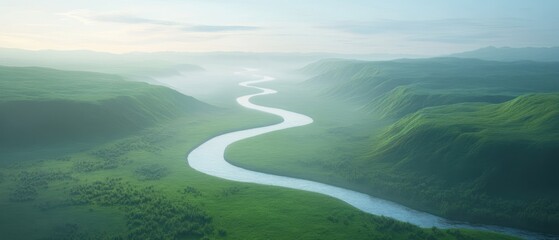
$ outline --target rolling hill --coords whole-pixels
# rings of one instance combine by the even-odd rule
[[[556,173],[559,164],[559,93],[524,95],[500,104],[457,104],[423,109],[399,120],[392,125],[370,145],[369,155],[363,156],[359,165],[370,173],[377,173],[380,165],[386,175],[401,176],[400,180],[391,182],[400,188],[397,198],[409,198],[419,202],[425,207],[452,218],[496,224],[505,224],[541,231],[553,231],[559,220],[556,214],[559,210],[559,178]]]
[[[394,121],[380,136],[371,137],[368,146],[369,152],[359,156],[351,169],[356,169],[364,185],[373,186],[368,190],[451,218],[495,224],[502,224],[541,231],[554,231],[552,226],[559,224],[559,218],[555,215],[559,210],[557,203],[559,180],[554,173],[559,167],[556,161],[559,157],[559,111],[559,63],[527,62],[500,62],[471,59],[435,58],[433,59],[401,60],[384,62],[328,61],[309,66],[318,75],[310,79],[308,84],[321,86],[325,94],[360,106],[364,110]]]
[[[559,91],[559,86],[556,80],[559,76],[559,63],[515,62],[509,63],[468,59],[446,58],[436,58],[432,59],[406,59],[393,61],[371,62],[363,61],[329,60],[317,62],[302,69],[303,72],[317,75],[307,81],[309,85],[322,89],[325,94],[360,105],[367,111],[380,113],[389,117],[400,117],[426,107],[465,102],[485,102],[494,103],[503,102],[526,93]]]
[[[447,57],[467,58],[471,58],[487,60],[500,61],[526,61],[555,62],[559,61],[559,47],[539,48],[535,47],[521,48],[499,47],[487,47],[483,48],[477,49],[476,50],[452,54]]]
[[[88,72],[77,72],[31,67],[0,67],[0,88],[2,92],[0,99],[0,126],[1,130],[0,143],[3,148],[24,147],[43,144],[70,143],[99,139],[124,134],[151,126],[165,120],[206,110],[211,107],[193,98],[164,87],[154,86],[144,83],[126,81],[120,76]]]
[[[355,157],[349,169],[357,172],[352,176],[361,176],[359,185],[371,187],[367,190],[427,210],[456,219],[495,224],[502,224],[541,231],[554,231],[552,226],[559,224],[559,207],[556,203],[559,198],[559,178],[554,174],[559,167],[559,134],[559,63],[527,62],[500,62],[471,59],[436,58],[430,59],[404,60],[377,62],[328,60],[308,66],[304,71],[319,74],[309,80],[307,84],[321,87],[325,95],[361,106],[362,110],[377,114],[394,122],[385,127],[384,133],[370,138],[366,153]]]

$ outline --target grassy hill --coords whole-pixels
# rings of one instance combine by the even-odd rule
[[[321,61],[302,70],[318,74],[296,90],[278,85],[279,95],[274,99],[255,99],[255,103],[286,108],[307,114],[316,120],[312,125],[292,131],[274,133],[237,143],[228,148],[227,159],[236,165],[255,170],[315,180],[362,191],[456,220],[511,226],[536,231],[557,233],[559,206],[559,179],[554,174],[559,168],[557,164],[559,144],[558,130],[559,68],[558,63],[516,62],[509,63],[464,59],[438,58],[430,59],[377,62],[334,60]],[[280,92],[300,91],[291,95]],[[369,117],[354,117],[366,113]]]
[[[559,86],[556,80],[559,76],[559,63],[515,62],[509,63],[477,60],[473,59],[439,58],[429,59],[404,60],[375,62],[339,60],[321,61],[303,68],[303,72],[318,74],[307,83],[322,89],[325,94],[360,105],[368,111],[381,113],[391,117],[399,117],[426,107],[465,102],[485,102],[496,103],[505,101],[526,93],[559,91]]]
[[[352,177],[361,176],[361,185],[372,186],[369,190],[451,218],[496,224],[504,224],[544,231],[554,231],[552,226],[559,224],[559,204],[549,204],[557,201],[559,180],[554,173],[558,168],[559,143],[559,95],[551,92],[559,92],[559,63],[517,62],[498,62],[470,59],[436,58],[435,59],[401,60],[389,62],[345,62],[333,69],[338,75],[327,71],[320,74],[321,67],[317,67],[320,75],[311,79],[311,84],[326,85],[326,94],[361,106],[365,110],[396,121],[381,135],[370,138],[367,152],[358,156],[350,169],[359,169]],[[422,180],[430,184],[417,186]],[[529,209],[521,211],[516,208]]]
[[[405,85],[396,87],[379,98],[366,104],[363,108],[380,113],[383,117],[392,118],[398,118],[417,111],[424,108],[429,107],[469,102],[500,103],[514,98],[513,94],[501,93],[493,93],[489,91],[479,90],[449,89],[429,89],[424,87],[420,87],[412,85]]]
[[[418,205],[449,217],[477,222],[498,223],[544,231],[554,231],[559,221],[558,213],[559,209],[559,178],[556,173],[559,166],[559,94],[535,94],[522,96],[501,104],[462,104],[423,109],[396,122],[371,145],[369,155],[363,157],[358,165],[370,173],[378,172],[380,167],[386,175],[401,176],[399,180],[381,183],[390,188],[397,186],[401,189],[398,193],[391,192],[393,196],[401,200],[408,198],[414,199]]]
[[[0,145],[5,148],[24,147],[34,145],[76,142],[121,135],[153,125],[161,121],[205,110],[211,107],[194,99],[167,88],[142,83],[126,81],[119,76],[88,72],[61,71],[52,69],[29,67],[0,67],[0,88],[2,92],[0,99],[0,126],[2,134],[0,138]]]

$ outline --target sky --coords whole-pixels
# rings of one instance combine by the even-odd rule
[[[73,50],[91,50],[117,53],[170,51],[191,52],[222,51],[263,52],[321,52],[355,54],[395,54],[436,55],[471,50],[488,46],[505,47],[548,47],[559,46],[559,0],[403,0],[382,1],[368,0],[210,0],[98,0],[94,1],[58,0],[0,0],[0,47],[7,48]]]

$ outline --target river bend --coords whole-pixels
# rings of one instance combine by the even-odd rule
[[[187,158],[188,163],[193,169],[212,176],[234,181],[260,184],[301,190],[323,194],[339,199],[365,212],[376,215],[381,215],[422,227],[455,228],[464,228],[500,232],[528,239],[556,239],[552,236],[546,236],[511,228],[485,225],[477,225],[451,221],[425,212],[417,211],[393,202],[369,196],[369,195],[354,191],[317,182],[289,177],[275,175],[248,170],[233,165],[225,160],[224,155],[226,148],[231,144],[238,141],[271,132],[307,125],[313,123],[313,119],[304,115],[280,109],[257,105],[250,102],[251,97],[278,93],[274,90],[253,85],[274,80],[274,78],[255,74],[256,70],[248,70],[240,73],[258,79],[239,83],[243,87],[252,88],[261,92],[239,97],[236,101],[243,107],[283,117],[283,122],[277,124],[232,132],[217,136],[205,142],[190,152]]]

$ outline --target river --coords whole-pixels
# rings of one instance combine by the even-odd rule
[[[259,90],[258,93],[242,96],[237,99],[238,104],[247,108],[279,116],[283,118],[282,122],[278,124],[232,132],[217,136],[205,142],[190,152],[187,158],[188,163],[193,169],[212,176],[234,181],[282,187],[319,193],[333,197],[345,202],[362,211],[376,215],[381,215],[426,228],[430,227],[447,228],[461,228],[493,231],[516,236],[527,239],[557,239],[557,236],[549,236],[511,228],[486,225],[480,225],[451,221],[425,212],[417,211],[396,203],[370,196],[366,194],[317,182],[294,178],[252,171],[235,166],[225,160],[224,155],[226,148],[232,143],[263,134],[289,128],[304,126],[313,123],[313,119],[307,116],[281,109],[256,105],[250,102],[251,97],[278,93],[274,90],[253,85],[255,84],[273,81],[273,77],[258,75],[256,70],[248,70],[239,73],[258,80],[247,81],[239,83],[240,86]]]

